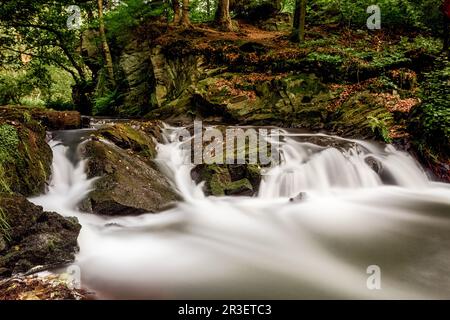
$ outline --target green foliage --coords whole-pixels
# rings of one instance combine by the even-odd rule
[[[5,72],[0,75],[0,104],[3,105],[12,103],[16,104],[20,103],[21,98],[30,94],[33,88],[29,84],[27,81],[26,73],[22,72]]]
[[[118,38],[119,41],[127,38],[130,34],[131,30],[139,26],[147,21],[154,21],[155,18],[166,14],[169,7],[167,1],[156,1],[128,0],[121,0],[124,4],[105,14],[105,22],[108,32],[107,36],[111,39]]]
[[[52,100],[61,101],[67,103],[71,103],[71,85],[73,81],[68,73],[52,66],[43,66],[36,63],[31,63],[30,65],[17,71],[12,69],[4,70],[0,75],[0,105],[13,104],[21,104],[31,106],[38,106],[42,107]]]
[[[49,101],[48,101],[45,106],[50,109],[56,110],[59,111],[71,111],[76,110],[76,106],[71,102],[67,101],[63,99],[53,99]]]
[[[96,98],[95,101],[93,113],[95,115],[114,115],[116,108],[120,106],[122,101],[122,95],[116,90],[111,92],[110,92],[103,96]]]
[[[196,22],[206,22],[210,21],[214,19],[214,15],[216,10],[216,6],[215,1],[211,0],[210,1],[209,13],[206,3],[206,1],[202,0],[191,0],[190,3],[191,21]]]
[[[392,51],[388,51],[381,54],[374,55],[372,60],[370,64],[373,67],[377,69],[384,69],[393,66],[399,65],[403,63],[406,63],[412,61],[408,58],[406,58],[404,52],[394,50]]]
[[[307,61],[314,62],[330,64],[334,65],[338,65],[342,63],[343,59],[340,55],[324,53],[316,52],[311,52],[307,57]]]
[[[384,117],[379,118],[381,117],[368,116],[368,123],[373,133],[374,133],[379,137],[383,139],[386,143],[390,143],[391,142],[391,138],[389,136],[389,130],[386,121],[390,119],[388,117],[382,118]]]
[[[442,49],[442,40],[432,37],[419,35],[411,39],[406,37],[402,37],[399,45],[399,49],[406,51],[411,50],[423,50],[429,54],[434,55],[438,55]]]
[[[420,144],[425,144],[438,153],[446,154],[450,154],[450,63],[448,58],[440,58],[437,62],[434,70],[426,75],[421,94],[423,102],[419,107],[414,110],[409,128],[419,141]]]
[[[310,21],[323,23],[324,21],[331,22],[333,19],[341,22],[349,26],[355,26],[361,28],[365,28],[367,19],[369,15],[366,11],[367,7],[375,4],[379,5],[381,12],[381,19],[382,27],[390,27],[417,28],[425,30],[436,31],[440,29],[442,17],[439,8],[442,2],[441,0],[380,0],[376,1],[364,0],[319,0],[311,3],[308,12]]]
[[[50,78],[51,84],[47,95],[45,101],[46,106],[50,107],[56,110],[73,110],[74,108],[72,100],[72,87],[75,83],[74,80],[69,73],[57,67],[53,66],[47,66],[48,71]]]

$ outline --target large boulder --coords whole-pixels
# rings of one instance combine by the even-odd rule
[[[68,263],[74,261],[74,254],[78,251],[77,240],[78,235],[81,228],[76,218],[65,218],[56,213],[43,211],[42,207],[34,205],[21,195],[0,194],[0,277],[7,277],[12,274],[25,272],[34,267],[39,266],[53,266]]]
[[[91,212],[104,215],[132,215],[146,213],[155,213],[163,210],[180,198],[164,175],[160,173],[153,161],[156,152],[154,139],[147,134],[153,129],[147,128],[147,133],[140,129],[132,127],[127,123],[99,130],[95,137],[81,146],[81,154],[87,161],[87,173],[89,178],[99,177],[94,184],[94,189],[81,204],[82,209]]]

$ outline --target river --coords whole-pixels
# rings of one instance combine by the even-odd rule
[[[80,268],[82,285],[96,292],[99,298],[128,299],[132,298],[145,299],[347,299],[450,298],[450,189],[448,184],[432,182],[414,159],[392,146],[325,135],[283,131],[279,146],[282,156],[280,164],[265,171],[258,195],[253,197],[205,197],[201,185],[194,184],[190,175],[192,166],[185,161],[188,156],[174,138],[178,129],[167,126],[164,131],[165,143],[158,145],[157,163],[185,200],[163,213],[123,217],[102,217],[77,211],[77,205],[92,188],[93,181],[86,178],[84,161],[78,159],[76,150],[81,138],[88,135],[88,130],[65,131],[50,142],[54,154],[52,179],[47,194],[30,200],[47,210],[78,217],[82,227],[79,239],[80,250],[74,263]],[[379,286],[374,288],[367,284],[374,266],[378,269]],[[295,198],[301,191],[304,196]]]

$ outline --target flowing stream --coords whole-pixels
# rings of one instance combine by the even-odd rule
[[[56,134],[56,140],[50,142],[54,154],[53,175],[47,194],[31,200],[49,210],[68,216],[77,216],[83,226],[79,238],[80,251],[74,263],[80,267],[82,284],[97,293],[99,298],[205,299],[354,298],[362,299],[431,298],[450,298],[450,189],[448,184],[431,182],[417,163],[408,154],[396,150],[391,146],[318,134],[284,132],[279,146],[282,156],[281,164],[265,171],[259,193],[256,197],[205,197],[201,185],[195,185],[190,176],[191,165],[185,163],[188,155],[174,138],[178,128],[166,127],[165,132],[166,143],[158,145],[157,163],[185,199],[175,207],[160,214],[123,217],[102,217],[77,211],[77,205],[93,186],[84,173],[84,162],[78,160],[76,150],[80,140],[88,131],[77,130]],[[367,285],[369,266],[379,266],[381,289],[370,290]]]

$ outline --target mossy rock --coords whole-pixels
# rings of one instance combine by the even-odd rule
[[[56,213],[48,212],[44,212],[42,207],[34,205],[21,195],[15,194],[3,194],[0,194],[0,212],[1,214],[0,223],[3,227],[0,230],[0,240],[4,244],[0,246],[0,277],[7,277],[20,272],[25,272],[34,267],[39,266],[53,266],[69,263],[73,261],[78,250],[77,239],[81,227],[76,218],[65,218]]]
[[[23,124],[13,121],[5,121],[0,119],[0,192],[4,192],[11,193],[16,192],[28,196],[36,195],[45,191],[47,181],[51,174],[52,152],[46,141],[46,133],[43,127],[31,119],[27,124]]]
[[[349,136],[355,138],[368,139],[377,139],[389,142],[389,132],[394,124],[394,120],[392,114],[382,105],[377,101],[373,94],[368,91],[363,91],[355,94],[346,101],[342,105],[331,117],[329,128],[332,131],[344,136]]]
[[[140,123],[134,122],[136,123],[119,123],[99,129],[96,133],[97,136],[107,139],[119,147],[126,150],[130,150],[151,159],[155,158],[156,154],[156,140],[157,138],[161,139],[161,135],[159,128],[156,124]],[[148,134],[143,130],[147,130]]]
[[[204,191],[206,195],[223,196],[227,195],[252,196],[257,193],[261,180],[261,171],[259,166],[246,164],[242,165],[235,165],[203,164],[195,167],[191,172],[191,176],[196,183],[205,182]]]
[[[87,211],[103,215],[131,215],[160,212],[168,207],[174,202],[181,199],[165,176],[158,171],[155,165],[151,164],[147,148],[142,156],[113,144],[92,140],[82,145],[81,150],[83,158],[87,159],[87,173],[89,178],[98,177],[94,184],[94,189],[81,204],[81,209]]]

